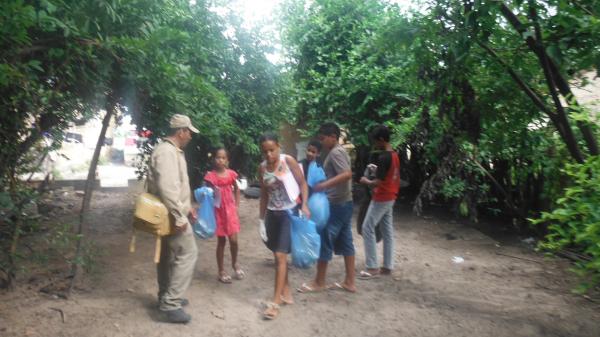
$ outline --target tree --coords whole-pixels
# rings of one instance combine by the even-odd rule
[[[241,155],[256,159],[257,149],[253,141],[264,128],[277,125],[278,119],[274,118],[279,98],[269,92],[275,87],[278,70],[267,62],[258,36],[237,30],[244,40],[241,44],[222,35],[227,26],[218,15],[209,10],[210,1],[199,1],[193,5],[184,0],[88,1],[53,0],[49,2],[11,0],[0,4],[2,23],[0,62],[0,123],[0,190],[1,210],[8,216],[0,224],[0,229],[13,240],[0,240],[8,259],[2,266],[9,282],[14,278],[16,252],[23,221],[20,217],[22,206],[33,199],[32,193],[17,178],[20,173],[32,171],[37,161],[30,150],[34,148],[43,153],[60,145],[63,131],[71,123],[84,121],[101,110],[106,111],[104,126],[115,116],[124,112],[133,113],[139,127],[146,127],[154,132],[154,141],[167,130],[169,117],[175,113],[187,114],[201,130],[203,150],[222,142],[239,147]],[[78,253],[86,233],[86,211],[92,196],[92,186],[100,147],[103,143],[101,134],[90,170],[78,228]],[[206,165],[206,157],[196,151],[191,157],[201,165]],[[52,148],[40,142],[44,137],[50,140]],[[79,262],[77,253],[72,264],[75,271]],[[238,58],[242,53],[249,61],[244,64]],[[251,161],[244,161],[249,168]]]

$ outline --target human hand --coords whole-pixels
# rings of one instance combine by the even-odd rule
[[[262,240],[262,241],[266,243],[268,240],[267,234],[266,231],[265,221],[262,219],[260,219],[259,222],[259,234]]]
[[[177,233],[181,233],[185,232],[186,229],[188,224],[184,222],[180,222],[182,223],[177,223],[174,227],[175,232]]]
[[[310,219],[311,215],[309,208],[305,205],[304,204],[301,208],[301,211],[303,215],[306,219]]]
[[[313,191],[317,192],[321,192],[324,191],[325,187],[324,189],[324,183],[322,182],[320,183],[319,183],[313,187]]]
[[[363,176],[360,180],[359,183],[367,185],[369,184],[369,180],[368,178]]]
[[[192,222],[196,222],[198,218],[197,215],[197,210],[194,208],[192,208],[189,213],[188,216],[191,218]]]

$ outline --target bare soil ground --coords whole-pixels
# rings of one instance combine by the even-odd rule
[[[127,253],[134,193],[121,192],[109,193],[96,192],[92,207],[92,239],[101,250],[98,272],[86,276],[69,301],[39,291],[51,278],[39,277],[21,281],[17,290],[0,294],[0,335],[5,337],[20,336],[90,336],[289,336],[512,336],[600,336],[600,304],[594,295],[586,298],[571,292],[577,283],[566,260],[546,258],[520,243],[500,243],[476,230],[462,224],[433,217],[417,217],[401,207],[395,216],[397,268],[391,276],[366,281],[357,280],[358,294],[332,290],[313,294],[294,294],[296,304],[284,307],[276,321],[262,321],[262,304],[272,293],[274,274],[272,257],[259,238],[256,228],[258,208],[258,200],[243,199],[240,208],[242,227],[240,238],[240,261],[247,274],[246,279],[228,285],[217,282],[215,255],[216,239],[198,241],[199,257],[193,282],[186,294],[190,301],[189,311],[193,317],[191,324],[175,325],[163,323],[156,309],[156,285],[153,259],[154,239],[139,233],[136,254]],[[313,277],[315,269],[303,270],[291,268],[291,284],[296,287]],[[343,260],[337,256],[329,267],[329,282],[343,279]],[[363,268],[364,259],[362,237],[355,235],[358,271]],[[463,256],[464,263],[452,263],[453,256]]]

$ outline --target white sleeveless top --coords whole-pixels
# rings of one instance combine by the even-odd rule
[[[284,154],[280,154],[279,162],[275,170],[270,172],[266,167],[266,161],[264,161],[260,164],[264,167],[263,182],[267,188],[269,197],[267,207],[270,210],[286,210],[296,207],[298,203],[297,201],[300,194],[300,189],[286,161],[287,155]]]

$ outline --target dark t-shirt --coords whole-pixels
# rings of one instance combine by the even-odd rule
[[[392,159],[391,152],[387,151],[382,151],[384,152],[380,152],[375,163],[377,165],[376,178],[382,180],[386,179],[386,175],[387,175],[392,163]]]
[[[298,163],[301,165],[304,175],[305,178],[307,178],[308,174],[308,168],[311,162],[306,158],[304,158]],[[315,160],[318,167],[322,167],[322,164],[320,159],[319,158],[315,159]]]

